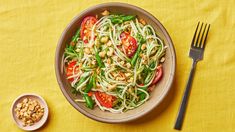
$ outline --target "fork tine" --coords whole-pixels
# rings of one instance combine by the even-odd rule
[[[197,39],[195,43],[195,47],[199,46],[197,45],[200,37],[201,36],[201,32],[203,25],[203,23],[202,23],[198,34],[197,37]]]
[[[204,34],[207,27],[207,23],[204,27],[203,32],[201,37],[200,42],[198,46],[200,49],[202,44],[202,43],[204,39]]]
[[[200,22],[201,21],[199,21],[196,28],[193,38],[192,42],[191,43],[191,47],[195,46],[194,45],[194,41],[196,37],[197,32]]]
[[[207,38],[210,27],[210,24],[209,24],[206,35],[204,41],[203,45],[202,46],[203,50],[205,47]]]

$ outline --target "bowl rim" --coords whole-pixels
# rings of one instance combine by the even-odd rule
[[[11,116],[17,126],[23,130],[28,131],[32,131],[37,130],[43,126],[47,121],[49,114],[49,109],[47,104],[43,97],[37,94],[33,93],[26,93],[19,95],[13,102],[11,106],[10,112],[11,110]],[[41,121],[45,115],[45,119],[37,126],[33,127],[30,127],[33,129],[27,129],[27,127],[24,127],[18,124],[15,118],[16,118],[15,116],[14,107],[17,101],[22,98],[26,97],[27,96],[33,96],[37,98],[43,102],[43,104],[45,111],[44,109],[44,114],[42,118],[41,117]]]
[[[147,114],[159,105],[163,100],[172,87],[172,84],[174,80],[175,71],[176,67],[176,60],[175,49],[173,43],[169,34],[165,28],[160,22],[157,18],[147,11],[137,6],[125,3],[117,2],[106,2],[108,3],[104,3],[92,6],[86,9],[75,16],[69,23],[63,31],[57,44],[55,55],[55,72],[57,81],[62,92],[65,97],[70,104],[81,113],[86,116],[92,119],[100,122],[109,123],[123,123],[133,121]],[[166,86],[160,95],[158,103],[150,108],[148,110],[144,111],[138,115],[135,115],[127,118],[117,119],[113,119],[101,118],[89,113],[78,106],[72,98],[70,98],[70,97],[66,91],[62,82],[62,77],[60,76],[60,72],[59,65],[61,64],[61,60],[59,60],[59,56],[60,48],[63,43],[62,42],[66,34],[73,24],[81,17],[85,14],[95,9],[100,8],[106,7],[108,6],[122,6],[136,10],[143,13],[143,14],[148,16],[151,20],[152,21],[157,24],[168,42],[172,50],[172,56],[171,54],[172,60],[172,69],[170,73],[170,78],[169,76],[168,82]]]

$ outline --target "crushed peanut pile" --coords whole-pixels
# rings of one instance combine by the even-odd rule
[[[23,122],[22,125],[22,126],[26,127],[24,126],[31,126],[35,124],[37,122],[43,117],[44,113],[44,109],[37,100],[30,99],[28,98],[24,98],[22,102],[18,103],[15,109],[16,115],[17,118]]]

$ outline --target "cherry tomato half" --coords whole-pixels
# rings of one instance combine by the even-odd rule
[[[124,50],[124,52],[128,57],[132,57],[136,51],[138,46],[137,47],[137,42],[135,38],[130,35],[130,33],[126,32],[122,32],[120,36],[120,38],[121,38]]]
[[[156,70],[155,77],[151,84],[152,85],[156,84],[161,78],[163,74],[163,69],[162,65],[159,65]]]
[[[68,66],[66,70],[66,76],[69,77],[73,75],[73,70],[75,75],[76,74],[79,72],[79,68],[77,65],[75,68],[75,66],[77,62],[78,61],[72,61],[68,63]],[[67,79],[71,82],[75,79],[73,78],[72,78]]]
[[[103,92],[98,92],[100,91],[96,92],[95,91],[95,96],[99,102],[101,106],[103,106],[107,108],[112,108],[113,107],[113,103],[116,99],[116,97],[111,95],[109,95]]]
[[[91,31],[93,26],[97,21],[97,19],[93,16],[88,16],[84,18],[82,22],[81,27],[80,33],[81,37],[84,42],[84,43],[88,43],[88,42],[91,38]]]

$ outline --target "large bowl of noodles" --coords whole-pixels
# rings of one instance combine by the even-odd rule
[[[164,99],[171,88],[174,79],[176,62],[174,47],[171,39],[168,33],[164,27],[159,21],[159,20],[145,10],[135,6],[129,4],[121,3],[103,3],[105,4],[100,4],[89,8],[85,10],[78,15],[71,21],[63,32],[58,42],[55,58],[55,70],[58,83],[61,90],[63,94],[69,103],[76,109],[81,113],[90,118],[101,122],[112,123],[120,123],[132,121],[144,116],[157,107]],[[96,16],[100,14],[105,10],[109,10],[107,11],[118,14],[134,15],[138,17],[145,20],[148,24],[152,26],[154,30],[166,47],[164,57],[164,63],[162,63],[163,69],[163,75],[160,81],[154,86],[154,90],[152,90],[147,101],[142,104],[136,108],[119,113],[114,113],[107,111],[103,111],[96,107],[93,109],[89,109],[84,103],[80,103],[76,102],[76,99],[81,98],[80,95],[74,95],[71,91],[71,85],[67,78],[65,69],[64,68],[64,54],[66,45],[70,43],[72,38],[76,32],[76,31],[81,24],[84,17],[89,16]]]

